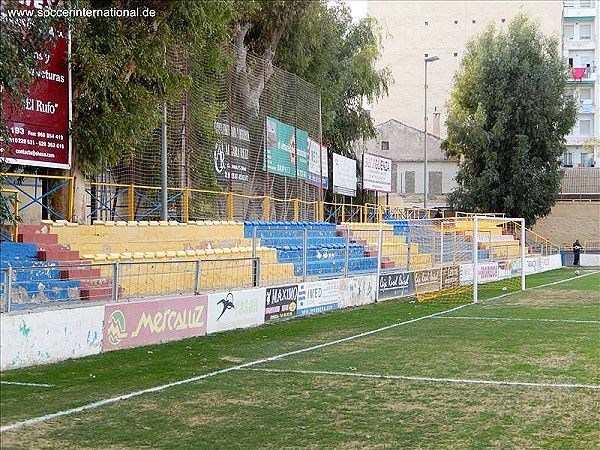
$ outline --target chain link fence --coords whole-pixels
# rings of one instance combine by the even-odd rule
[[[320,98],[317,88],[292,74],[273,66],[266,59],[248,55],[242,68],[235,51],[231,49],[233,64],[223,73],[207,72],[201,61],[174,52],[171,56],[182,72],[192,78],[191,86],[182,98],[167,104],[167,158],[168,218],[181,221],[209,219],[230,220],[317,220],[315,202],[323,199],[323,191],[308,174],[309,142],[320,149]],[[155,220],[161,216],[162,181],[161,158],[162,129],[158,127],[139,147],[124,155],[116,165],[107,165],[100,175],[89,178],[91,220],[115,220],[133,216],[140,220]],[[265,208],[265,196],[275,200]],[[130,193],[132,184],[137,187]]]

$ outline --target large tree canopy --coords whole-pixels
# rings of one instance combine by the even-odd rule
[[[492,26],[468,43],[466,52],[454,80],[454,87],[448,106],[447,130],[449,135],[442,145],[448,155],[459,158],[458,189],[451,194],[449,201],[452,207],[460,210],[503,212],[514,217],[524,217],[529,225],[549,213],[556,200],[562,175],[559,158],[565,150],[565,137],[575,123],[575,100],[567,94],[568,69],[560,56],[557,39],[543,35],[537,25],[521,13],[512,20],[506,31],[498,31]]]
[[[345,155],[354,156],[351,145],[356,139],[373,137],[375,132],[371,117],[363,107],[365,99],[371,103],[387,94],[388,85],[391,80],[391,71],[387,68],[376,70],[375,65],[380,56],[381,46],[381,37],[376,21],[371,18],[362,19],[358,23],[353,23],[348,7],[340,2],[335,3],[322,1],[312,3],[302,12],[301,20],[302,26],[289,28],[282,38],[275,61],[278,66],[293,73],[320,88],[322,101],[323,141],[330,148]]]

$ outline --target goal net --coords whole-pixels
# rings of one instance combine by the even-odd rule
[[[467,217],[435,220],[431,231],[435,249],[432,254],[434,263],[439,266],[439,290],[435,292],[419,289],[419,283],[415,284],[418,302],[453,302],[460,303],[480,301],[525,289],[524,269],[525,265],[525,252],[524,219],[482,216]]]

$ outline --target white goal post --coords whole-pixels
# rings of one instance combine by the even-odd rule
[[[481,216],[475,215],[473,218],[473,303],[478,303],[478,295],[480,287],[485,281],[479,275],[486,261],[493,261],[496,265],[498,262],[498,258],[502,258],[503,264],[511,266],[513,262],[520,260],[520,264],[514,264],[517,277],[520,273],[520,290],[525,290],[526,286],[525,281],[526,264],[525,257],[526,252],[525,241],[525,220],[522,218],[509,218],[503,217]],[[489,227],[493,230],[494,223],[500,225],[513,224],[518,225],[511,229],[511,235],[514,239],[506,238],[506,245],[502,244],[502,239],[496,241]],[[481,256],[481,250],[488,255],[485,261]],[[498,252],[494,250],[494,243],[502,250]],[[509,269],[509,278],[515,278]],[[517,240],[518,238],[518,254],[516,251]],[[501,289],[506,291],[506,286]]]

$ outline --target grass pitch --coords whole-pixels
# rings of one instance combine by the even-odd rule
[[[473,304],[387,302],[168,344],[112,352],[53,365],[0,373],[2,448],[136,449],[299,448],[326,449],[433,448],[525,448],[596,449],[600,440],[600,273],[582,270],[578,277],[571,268],[526,277],[529,290]]]

